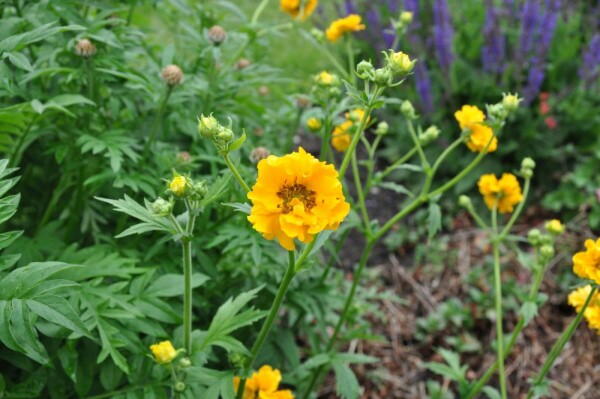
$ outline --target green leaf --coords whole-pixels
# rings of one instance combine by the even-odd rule
[[[378,185],[384,189],[388,189],[400,194],[404,194],[412,198],[414,198],[414,194],[404,186],[393,182],[383,182]]]
[[[12,231],[8,232],[5,232],[0,234],[0,250],[6,248],[12,244],[18,237],[20,237],[23,232],[24,231]]]
[[[526,326],[538,313],[538,307],[536,303],[532,302],[524,302],[521,307],[519,312],[522,317],[524,318],[524,322]]]
[[[165,274],[165,275],[158,277],[155,281],[150,284],[144,292],[144,296],[165,297],[171,297],[183,295],[184,283],[184,276],[176,274]],[[192,276],[192,288],[196,288],[202,285],[209,280],[209,277],[200,273],[194,273]]]
[[[28,71],[28,72],[32,72],[34,69],[33,67],[25,55],[21,53],[17,53],[5,52],[3,56],[8,58],[12,64],[18,68]]]
[[[333,361],[332,364],[335,373],[336,379],[336,392],[341,398],[346,399],[355,399],[359,397],[360,393],[360,387],[357,379],[354,373],[350,368],[350,367],[342,362],[337,361]]]
[[[41,26],[31,31],[11,36],[0,41],[0,52],[5,51],[19,50],[30,44],[40,41],[50,36],[60,32],[71,31],[79,31],[86,30],[86,28],[79,25],[57,26],[59,27],[53,26],[57,22],[52,22]]]
[[[9,302],[4,300],[0,300],[0,340],[5,346],[14,351],[21,352],[25,352],[15,340],[9,328],[9,323],[12,313],[12,307]]]
[[[49,358],[44,348],[35,336],[35,334],[31,323],[29,310],[22,300],[17,299],[13,299],[8,306],[12,306],[12,314],[10,320],[10,331],[17,344],[24,349],[24,353],[33,360],[42,364],[46,364],[49,362]]]
[[[238,139],[229,144],[228,149],[231,153],[231,151],[235,151],[241,147],[244,143],[246,140],[246,134],[244,130],[243,133]]]
[[[96,199],[110,204],[114,206],[114,210],[131,216],[143,222],[143,223],[133,226],[116,236],[116,238],[119,238],[133,234],[140,234],[147,231],[166,231],[176,235],[176,232],[166,219],[158,217],[153,214],[151,210],[138,204],[135,200],[125,195],[123,200],[114,200],[105,198],[95,197]]]
[[[66,107],[73,105],[90,105],[95,106],[95,103],[89,99],[81,95],[77,94],[61,94],[50,99],[50,102],[57,104],[61,106]]]
[[[251,211],[251,205],[248,203],[221,203],[222,205],[234,208],[234,210],[244,213],[249,215]]]
[[[17,209],[20,199],[20,194],[16,194],[0,199],[0,223],[3,223],[10,218],[16,213]]]
[[[0,299],[8,299],[26,294],[29,290],[40,282],[61,271],[81,266],[73,265],[60,262],[35,262],[23,267],[17,268],[0,281]]]
[[[490,386],[484,386],[482,390],[488,397],[490,399],[501,399],[501,396],[498,390],[497,389]]]
[[[62,326],[74,332],[92,339],[90,332],[73,309],[68,301],[61,297],[52,295],[38,296],[34,299],[27,299],[26,302],[29,307],[32,311],[48,321]]]
[[[440,206],[436,203],[431,202],[429,206],[428,223],[428,238],[430,241],[441,228],[441,210]]]

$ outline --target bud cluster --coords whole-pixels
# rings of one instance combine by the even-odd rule
[[[392,25],[397,35],[402,36],[406,31],[408,27],[413,21],[413,13],[409,11],[402,11],[399,15],[398,20],[392,21]]]
[[[523,177],[527,179],[530,179],[533,175],[533,171],[536,165],[534,160],[528,157],[523,159],[521,166],[520,172]]]
[[[340,91],[341,82],[340,78],[336,75],[323,70],[322,72],[318,74],[313,77],[314,83],[312,89],[312,93],[317,100],[321,102],[327,102],[332,99],[337,98],[341,95],[341,89]]]
[[[195,182],[188,176],[181,175],[174,171],[173,174],[173,178],[168,182],[168,192],[179,198],[184,198],[196,201],[202,200],[208,192],[208,183],[204,180]],[[172,201],[170,201],[171,205],[169,210],[165,201],[159,198],[152,205],[153,212],[160,216],[168,216],[168,215],[172,209]]]
[[[402,52],[395,52],[392,50],[383,53],[386,59],[385,65],[381,68],[376,69],[370,61],[363,60],[356,66],[356,73],[360,78],[370,82],[373,82],[379,86],[384,87],[389,87],[394,85],[394,80],[403,78],[407,75],[412,72],[416,60],[411,60],[409,56]]]
[[[487,105],[487,113],[491,123],[500,126],[505,122],[507,118],[517,110],[522,99],[518,98],[518,95],[514,94],[509,94],[503,93],[503,97],[502,101],[491,105]]]
[[[211,115],[207,116],[201,115],[198,119],[199,122],[198,127],[198,131],[201,137],[211,140],[221,155],[225,154],[238,148],[242,145],[245,140],[245,134],[233,143],[234,135],[232,128],[232,122],[230,118],[228,128],[222,125]]]
[[[422,147],[436,140],[440,134],[440,130],[437,126],[433,125],[429,127],[423,132],[421,132],[418,136],[419,141]]]
[[[539,229],[535,228],[530,230],[528,234],[528,240],[530,244],[538,249],[539,261],[541,264],[545,264],[551,260],[555,256],[554,243],[556,238],[565,231],[565,226],[556,218],[545,223],[545,227],[546,233],[542,233]]]

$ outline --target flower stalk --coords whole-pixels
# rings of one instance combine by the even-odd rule
[[[157,110],[157,112],[150,130],[149,136],[145,146],[143,152],[142,158],[145,159],[149,152],[156,137],[157,132],[160,125],[162,121],[162,117],[168,100],[173,90],[173,86],[167,84],[165,93],[162,97],[161,101]]]

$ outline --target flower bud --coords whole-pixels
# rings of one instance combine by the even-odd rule
[[[496,104],[490,105],[487,106],[487,113],[491,120],[500,121],[504,121],[508,116],[508,112],[501,102]]]
[[[183,73],[180,67],[176,65],[168,65],[162,70],[161,75],[162,78],[168,86],[175,86],[181,84],[183,80]]]
[[[523,99],[519,99],[517,95],[514,95],[509,93],[507,94],[503,93],[503,97],[502,104],[505,109],[509,112],[513,112],[517,110],[520,102]]]
[[[424,146],[430,143],[435,140],[436,140],[439,135],[440,131],[435,125],[432,125],[419,135],[419,141],[422,146]]]
[[[192,200],[200,201],[201,200],[205,198],[205,197],[208,192],[208,183],[204,180],[203,180],[199,182],[195,182],[192,187],[191,196],[190,196]]]
[[[309,98],[305,96],[301,95],[296,98],[296,103],[298,107],[298,108],[305,109],[310,107],[311,106],[311,102]]]
[[[470,208],[472,204],[471,201],[471,200],[468,196],[464,195],[461,195],[458,200],[459,207],[460,206],[464,208]]]
[[[185,196],[187,189],[188,181],[186,177],[179,175],[175,175],[169,184],[169,190],[175,195],[179,197],[181,197]]]
[[[407,119],[412,120],[416,119],[416,116],[414,108],[412,104],[409,100],[405,100],[401,105],[401,111],[402,113]]]
[[[328,73],[327,71],[322,71],[321,73],[315,76],[315,81],[317,85],[322,86],[329,86],[336,85],[338,79],[336,75]]]
[[[528,157],[523,159],[520,172],[525,178],[531,178],[533,175],[533,168],[534,170],[536,164],[534,160]]]
[[[405,25],[405,26],[410,24],[413,20],[413,13],[409,11],[402,11],[399,19],[402,24]]]
[[[76,44],[75,49],[76,53],[80,56],[84,57],[85,58],[89,58],[96,54],[96,48],[92,42],[90,40],[86,39],[80,39]]]
[[[395,52],[391,51],[387,54],[388,66],[394,75],[403,76],[409,73],[413,70],[416,60],[411,61],[410,57],[406,54],[402,52]]]
[[[542,261],[543,262],[547,262],[551,260],[554,257],[555,251],[552,245],[542,245],[540,249],[540,257]]]
[[[150,346],[150,349],[153,354],[156,361],[160,364],[167,364],[173,361],[177,355],[177,351],[174,348],[171,342],[167,340]]]
[[[231,129],[227,128],[223,128],[216,136],[217,139],[225,142],[229,142],[233,140],[234,138],[234,134]]]
[[[375,70],[371,62],[363,60],[357,65],[356,70],[357,76],[358,76],[362,79],[372,81],[374,80],[374,74]]]
[[[224,129],[212,115],[212,114],[207,117],[203,115],[199,118],[199,122],[198,129],[200,135],[204,138],[208,139],[212,139],[219,133]]]
[[[227,33],[224,28],[218,25],[213,25],[208,31],[208,39],[216,46],[218,46],[222,44],[227,38]]]
[[[323,42],[325,35],[323,31],[319,29],[315,28],[312,28],[310,31],[311,36],[317,40],[319,42]]]
[[[236,62],[235,67],[238,70],[242,70],[246,68],[251,65],[251,61],[247,59],[243,58],[241,59],[240,59]]]
[[[191,367],[192,364],[190,359],[187,357],[183,357],[179,362],[179,366],[184,369],[187,368]]]
[[[392,82],[392,73],[389,68],[379,68],[375,70],[373,80],[376,84],[383,87],[390,86],[391,86]]]
[[[378,124],[374,133],[377,135],[381,135],[382,136],[387,134],[389,130],[389,126],[387,122],[383,121]]]
[[[186,388],[186,384],[185,383],[181,381],[177,381],[174,386],[174,390],[177,392],[184,392]]]
[[[320,119],[316,118],[312,117],[314,118],[309,118],[307,121],[307,126],[310,131],[315,132],[320,130],[322,126]]]
[[[178,153],[176,157],[176,161],[179,163],[186,164],[190,162],[191,162],[191,157],[188,151],[182,151]]]
[[[541,232],[536,228],[529,230],[528,236],[528,240],[531,245],[535,246],[539,245],[540,242]]]
[[[266,86],[260,86],[258,90],[259,95],[263,96],[267,96],[268,95],[270,91],[268,87]]]
[[[171,212],[173,208],[173,202],[165,200],[161,198],[157,198],[151,205],[152,212],[157,216],[165,217],[172,213]]]
[[[563,233],[565,229],[565,226],[558,219],[555,219],[548,221],[545,225],[546,230],[553,235],[557,236]]]
[[[250,159],[253,163],[257,163],[262,160],[267,158],[270,154],[270,152],[267,148],[263,147],[257,147],[251,151],[250,155]]]

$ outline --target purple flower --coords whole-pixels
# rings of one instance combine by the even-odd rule
[[[587,48],[583,54],[582,61],[579,71],[579,77],[586,82],[592,83],[600,74],[600,33],[595,33],[592,37]]]
[[[434,0],[433,12],[434,26],[434,40],[436,53],[439,65],[443,70],[447,70],[452,64],[454,57],[452,50],[453,29],[452,24],[450,11],[446,0]]]
[[[539,24],[537,39],[536,53],[541,58],[545,58],[546,55],[549,49],[556,26],[558,18],[558,14],[560,6],[560,0],[546,0],[545,9],[544,13]]]
[[[422,109],[425,114],[431,114],[433,111],[433,102],[432,93],[431,82],[428,71],[423,61],[418,61],[415,65],[414,73],[416,89],[421,101]]]
[[[521,29],[519,41],[519,47],[517,55],[517,60],[524,60],[526,55],[529,54],[533,46],[535,39],[535,33],[539,24],[540,14],[539,4],[538,0],[525,0],[522,11],[521,20]]]
[[[484,31],[484,44],[482,48],[482,63],[485,71],[499,73],[503,71],[505,59],[505,36],[500,25],[499,10],[491,4],[486,8],[486,15]]]
[[[343,9],[345,13],[345,15],[355,14],[359,13],[357,12],[357,8],[356,6],[352,0],[346,0],[344,3],[344,7]]]
[[[545,75],[545,63],[541,60],[538,57],[534,56],[531,61],[531,66],[528,74],[527,83],[524,89],[523,95],[525,104],[531,104],[535,99],[541,88]]]

